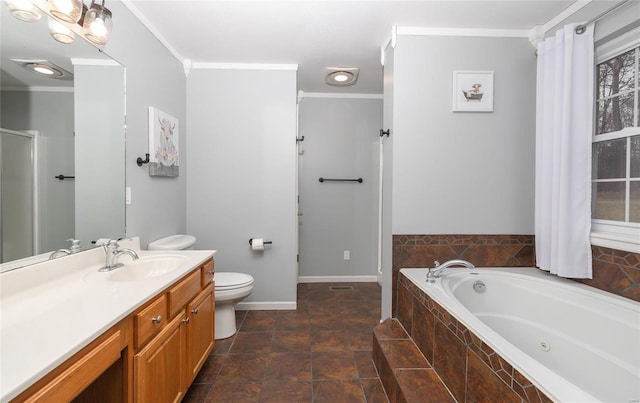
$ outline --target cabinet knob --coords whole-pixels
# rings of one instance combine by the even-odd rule
[[[191,310],[191,313],[195,314],[194,315],[198,314],[199,310],[198,308],[195,308]]]
[[[153,317],[151,318],[152,322],[157,323],[161,323],[162,321],[162,316],[160,315],[156,316],[158,317]]]
[[[182,320],[182,322],[186,324],[189,324],[190,320],[188,317]]]

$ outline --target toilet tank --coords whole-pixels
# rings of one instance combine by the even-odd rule
[[[193,249],[196,241],[196,237],[189,235],[183,235],[179,234],[165,237],[158,239],[148,244],[148,250],[180,250]]]

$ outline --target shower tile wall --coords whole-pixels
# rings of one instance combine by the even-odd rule
[[[396,312],[398,292],[398,273],[401,268],[418,267],[433,267],[434,259],[442,262],[452,259],[465,259],[480,267],[528,267],[535,266],[534,235],[422,235],[393,235],[393,305],[392,312]],[[593,280],[578,280],[590,286],[635,300],[640,302],[640,253],[634,253],[594,246],[592,250],[593,254]]]

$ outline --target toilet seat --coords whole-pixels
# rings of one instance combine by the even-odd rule
[[[240,288],[245,287],[251,285],[254,281],[253,277],[249,275],[244,273],[226,272],[216,272],[214,275],[215,286],[215,290],[228,290]]]

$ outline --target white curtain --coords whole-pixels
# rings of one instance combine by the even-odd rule
[[[575,33],[575,25],[568,25],[538,45],[536,117],[536,166],[535,237],[537,266],[561,277],[578,278],[592,278],[592,262],[590,241],[591,219],[591,147],[594,101],[594,60],[593,23],[581,34]]]

